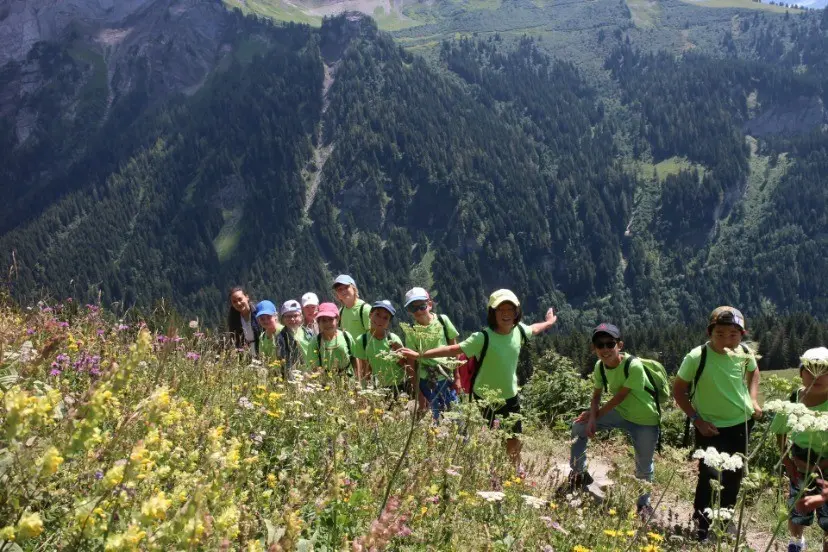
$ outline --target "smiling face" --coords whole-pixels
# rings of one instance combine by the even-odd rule
[[[250,310],[249,302],[249,298],[242,290],[236,290],[230,297],[231,306],[237,311],[242,314],[246,316],[249,314]]]
[[[740,327],[732,324],[717,324],[712,327],[710,334],[710,338],[711,345],[716,352],[721,352],[727,349],[734,350],[738,347],[742,340],[743,332]]]
[[[311,324],[314,322],[315,316],[318,311],[318,306],[310,304],[302,307],[302,312],[304,319],[304,324]]]
[[[623,342],[616,339],[610,335],[605,333],[598,333],[593,337],[592,346],[593,351],[601,362],[608,367],[613,368],[619,365],[622,359],[621,354],[623,346]]]
[[[809,394],[828,395],[828,373],[825,373],[819,376],[815,376],[811,371],[806,368],[801,368],[800,372],[803,385]]]
[[[516,319],[518,310],[516,306],[509,302],[503,302],[494,309],[498,328],[500,331],[509,332],[516,324]]]
[[[303,318],[301,311],[295,311],[291,312],[285,313],[282,317],[283,324],[293,330],[301,326]]]
[[[353,286],[342,284],[337,284],[334,288],[334,290],[338,300],[347,308],[352,308],[358,297],[356,288]]]
[[[407,306],[406,309],[419,325],[429,325],[431,322],[431,317],[432,301],[417,300],[419,301],[414,301]]]
[[[383,308],[375,308],[371,310],[370,319],[372,329],[387,331],[393,318],[389,311],[388,311]]]
[[[320,331],[328,340],[336,333],[337,327],[337,319],[332,317],[322,316],[316,319],[319,325]]]
[[[257,317],[258,324],[269,334],[274,333],[277,329],[277,321],[275,315],[264,314]]]

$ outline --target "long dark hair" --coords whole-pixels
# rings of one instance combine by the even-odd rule
[[[494,331],[497,329],[497,325],[496,310],[493,308],[488,308],[487,317],[487,323],[490,329]],[[516,314],[514,322],[514,326],[517,327],[522,318],[522,310],[520,306],[516,306]]]
[[[228,314],[227,321],[228,331],[234,335],[236,348],[242,348],[245,344],[245,340],[241,320],[241,313],[235,309],[231,303]],[[250,308],[251,323],[254,329],[255,341],[258,345],[259,330],[258,323],[256,319],[254,305],[252,300],[241,286],[236,286],[231,288],[228,294],[228,301],[236,292],[241,292],[248,297],[248,304]]]

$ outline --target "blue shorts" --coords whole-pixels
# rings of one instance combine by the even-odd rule
[[[795,508],[795,502],[806,496],[821,494],[818,486],[814,483],[797,498],[800,493],[802,479],[796,483],[790,482],[790,492],[788,501],[788,505],[790,510],[789,519],[793,524],[801,526],[811,526],[816,515],[820,527],[823,531],[828,533],[828,504],[824,504],[814,511],[804,513],[798,512]],[[804,479],[808,475],[802,474]]]
[[[453,381],[447,379],[437,380],[432,389],[432,384],[427,380],[421,379],[419,383],[421,394],[428,400],[434,420],[438,420],[442,411],[449,410],[452,403],[457,401],[457,395]]]

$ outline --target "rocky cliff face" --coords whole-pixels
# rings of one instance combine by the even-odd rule
[[[116,25],[123,21],[131,15],[152,4],[155,0],[4,0],[0,5],[0,65],[12,60],[23,60],[35,44],[40,41],[50,41],[58,39],[73,24],[94,28]]]

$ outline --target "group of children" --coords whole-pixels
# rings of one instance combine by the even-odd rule
[[[764,416],[758,401],[759,373],[754,353],[742,343],[746,330],[745,318],[739,310],[725,305],[711,312],[707,329],[709,341],[686,354],[671,388],[676,402],[695,428],[695,449],[706,450],[710,447],[731,455],[747,455],[750,432],[756,420]],[[592,348],[598,358],[593,373],[593,393],[590,407],[573,422],[569,483],[571,489],[587,487],[593,481],[586,469],[587,441],[599,430],[620,429],[630,436],[634,449],[636,478],[649,482],[653,480],[655,452],[660,438],[660,406],[655,399],[655,382],[641,360],[625,352],[620,330],[612,324],[602,323],[592,331]],[[828,434],[823,431],[790,432],[785,415],[776,415],[770,430],[777,434],[784,465],[790,479],[789,552],[805,550],[804,527],[812,524],[816,513],[820,527],[828,534],[828,487],[821,478],[828,465]],[[699,540],[707,540],[716,508],[734,508],[744,472],[741,468],[717,470],[700,459],[693,514]],[[808,350],[801,359],[800,370],[802,386],[790,399],[814,411],[828,411],[828,348]],[[638,500],[638,512],[648,519],[652,514],[649,492],[643,492]],[[602,405],[601,396],[606,389],[612,397]],[[714,490],[720,482],[719,501],[714,501]],[[786,438],[792,439],[793,447],[786,447]],[[824,541],[823,552],[828,552],[828,541]]]
[[[331,287],[341,307],[329,302],[320,303],[314,292],[284,303],[278,311],[270,300],[253,305],[240,287],[231,289],[228,325],[239,347],[245,347],[256,357],[280,360],[285,379],[296,369],[322,369],[331,374],[351,376],[397,394],[404,392],[419,398],[421,408],[430,408],[435,420],[456,401],[461,388],[456,363],[447,359],[474,358],[478,364],[469,390],[476,400],[483,394],[498,401],[498,408],[486,407],[482,412],[491,425],[520,412],[517,366],[521,348],[536,335],[552,327],[557,319],[551,307],[542,322],[524,325],[520,301],[513,292],[503,289],[492,292],[487,305],[487,326],[458,343],[459,333],[446,314],[437,314],[429,292],[417,286],[405,293],[403,305],[414,324],[428,329],[415,347],[389,330],[397,312],[391,301],[381,300],[369,305],[360,298],[356,282],[349,275],[338,275]],[[746,320],[739,310],[725,305],[712,311],[707,330],[709,341],[686,354],[671,388],[676,402],[694,426],[696,449],[711,448],[734,455],[746,455],[753,422],[764,415],[758,401],[760,375],[753,353],[741,343],[746,333]],[[620,429],[630,436],[634,449],[636,478],[650,482],[654,473],[654,455],[659,445],[661,409],[652,377],[641,360],[625,352],[619,327],[603,322],[592,332],[592,348],[597,358],[592,377],[593,389],[590,407],[573,421],[568,489],[585,488],[593,482],[587,469],[586,446],[598,430]],[[789,432],[793,447],[786,447],[787,424],[782,416],[776,416],[770,430],[778,434],[790,483],[789,552],[804,551],[803,528],[813,522],[815,510],[820,527],[828,534],[828,485],[809,475],[828,468],[828,435],[821,431]],[[741,469],[717,471],[700,460],[693,515],[701,541],[709,536],[715,489],[720,481],[718,506],[731,509],[736,503],[743,473]],[[828,411],[828,348],[807,351],[799,368],[803,386],[791,399],[815,411]],[[521,425],[519,415],[506,444],[508,455],[519,466]],[[637,504],[640,515],[648,518],[653,514],[649,492],[642,492]],[[602,405],[603,392],[612,396]]]

